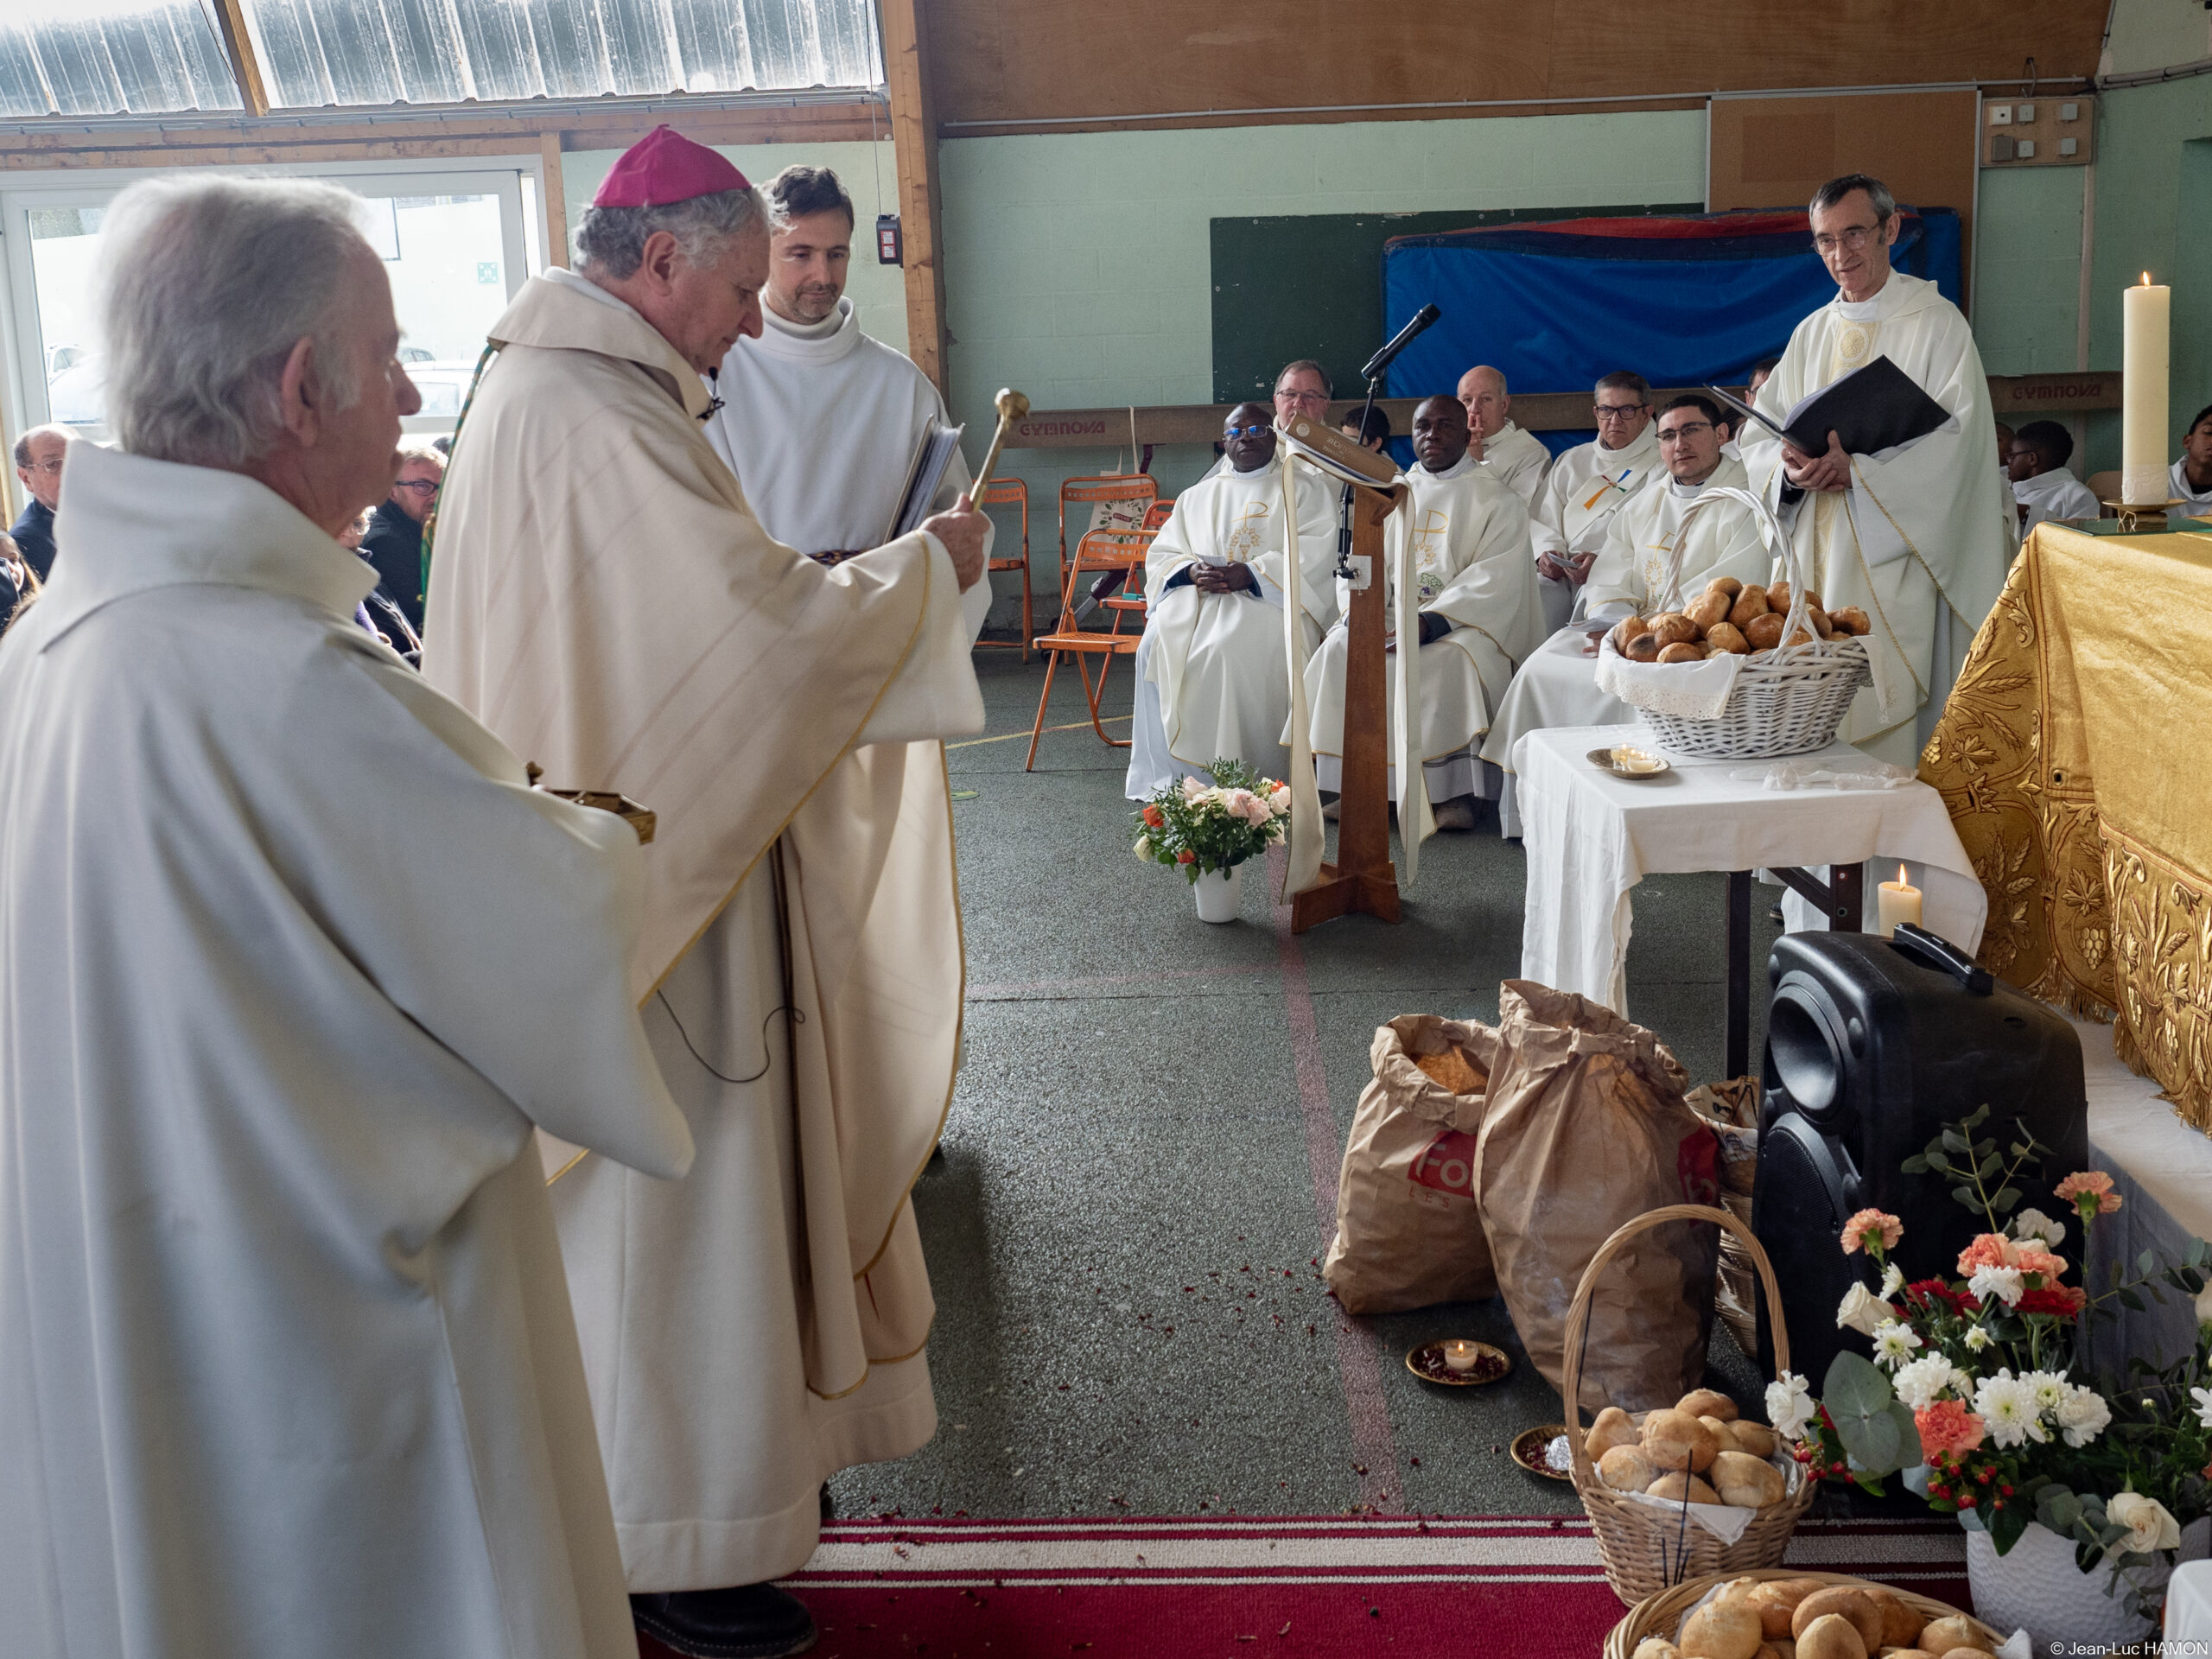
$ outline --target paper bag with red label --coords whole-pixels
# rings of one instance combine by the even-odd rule
[[[1688,1075],[1655,1034],[1582,997],[1516,980],[1502,986],[1498,1046],[1475,1159],[1474,1185],[1501,1291],[1529,1357],[1556,1389],[1561,1383],[1567,1313],[1587,1264],[1618,1226],[1656,1207],[1718,1201],[1717,1145],[1712,1132],[1684,1103]],[[1718,1230],[1709,1224],[1682,1223],[1644,1231],[1610,1261],[1593,1288],[1587,1344],[1582,1357],[1582,1403],[1593,1411],[1611,1404],[1632,1411],[1670,1405],[1702,1381],[1713,1307]]]
[[[1370,1051],[1374,1077],[1361,1097],[1342,1165],[1338,1204],[1338,1232],[1324,1262],[1324,1273],[1344,1307],[1359,1315],[1401,1311],[1450,1300],[1486,1299],[1497,1292],[1472,1184],[1472,1162],[1497,1035],[1488,1027],[1426,1015],[1400,1016],[1377,1029]]]

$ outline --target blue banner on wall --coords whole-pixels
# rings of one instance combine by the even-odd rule
[[[1631,369],[1658,386],[1744,384],[1756,361],[1781,353],[1796,323],[1835,296],[1836,287],[1811,245],[1808,218],[1803,212],[1740,212],[1677,218],[1584,219],[1395,238],[1384,246],[1385,339],[1429,302],[1440,305],[1443,317],[1405,351],[1389,371],[1391,396],[1450,394],[1468,366],[1484,363],[1500,369],[1514,392],[1585,391],[1605,373]],[[1961,224],[1954,211],[1905,209],[1892,260],[1898,270],[1935,280],[1946,297],[1960,303]],[[1543,434],[1577,442],[1582,435]]]

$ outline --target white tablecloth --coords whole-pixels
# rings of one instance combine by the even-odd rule
[[[1522,977],[1591,998],[1627,1015],[1624,966],[1631,925],[1630,890],[1648,874],[1802,868],[1879,861],[1868,873],[1865,909],[1871,926],[1878,885],[1902,861],[1923,894],[1923,925],[1970,952],[1977,949],[1986,918],[1986,897],[1936,790],[1916,780],[1897,788],[1769,790],[1731,773],[1764,772],[1771,763],[1741,760],[1692,760],[1669,756],[1674,770],[1659,779],[1628,782],[1600,770],[1586,758],[1591,750],[1624,743],[1656,751],[1650,733],[1641,725],[1546,728],[1527,734],[1514,748],[1528,866],[1521,971]],[[1827,750],[1789,759],[1799,770],[1872,771],[1875,762],[1840,741]],[[1714,951],[1726,948],[1716,914]]]

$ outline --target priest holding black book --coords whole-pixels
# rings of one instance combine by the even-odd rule
[[[1981,363],[1966,319],[1930,283],[1893,270],[1889,255],[1901,228],[1893,196],[1878,179],[1852,174],[1824,184],[1810,205],[1815,245],[1840,292],[1798,326],[1755,406],[1773,427],[1752,420],[1738,437],[1747,472],[1791,536],[1827,607],[1860,607],[1874,622],[1868,645],[1874,681],[1854,702],[1841,735],[1878,758],[1915,766],[1974,637],[1999,594],[2015,540],[1994,448],[1994,422]],[[1879,409],[1824,410],[1825,448],[1799,430],[1790,416],[1808,397],[1885,357],[1941,409],[1913,422],[1905,398],[1885,398]],[[1867,433],[1854,449],[1832,429],[1856,413]],[[1778,438],[1773,428],[1796,431],[1802,443]]]

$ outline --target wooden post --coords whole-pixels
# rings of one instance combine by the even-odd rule
[[[1389,849],[1389,823],[1386,608],[1382,526],[1403,493],[1354,486],[1352,555],[1367,560],[1368,585],[1352,592],[1348,620],[1343,753],[1337,861],[1322,864],[1314,886],[1293,896],[1293,933],[1348,912],[1364,912],[1394,924],[1400,919],[1399,897]]]
[[[558,131],[549,131],[539,136],[543,176],[542,200],[545,260],[548,267],[569,268],[570,263],[566,226],[565,194],[562,170],[563,137]]]
[[[222,41],[247,114],[255,117],[266,117],[270,105],[242,13],[240,0],[218,0],[213,9]]]
[[[909,337],[908,354],[950,404],[940,239],[937,134],[927,41],[918,0],[882,0],[881,15],[901,229]]]

